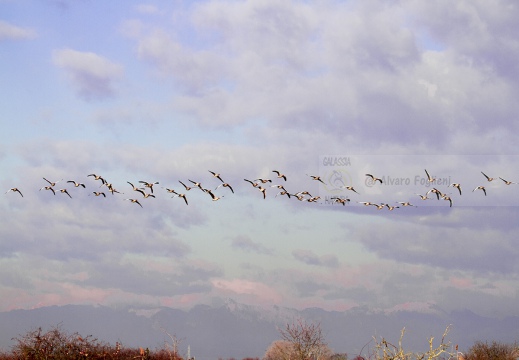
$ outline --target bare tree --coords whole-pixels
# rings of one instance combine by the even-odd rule
[[[327,345],[323,335],[320,323],[308,323],[301,319],[299,319],[291,324],[287,324],[285,328],[279,330],[283,340],[292,344],[292,352],[291,360],[309,360],[307,359],[317,360],[328,359],[331,355],[331,351]]]

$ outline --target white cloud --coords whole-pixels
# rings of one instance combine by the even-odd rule
[[[115,95],[114,83],[123,77],[123,66],[113,62],[101,56],[91,52],[82,52],[70,49],[62,49],[53,51],[53,61],[55,65],[65,70],[68,77],[79,96],[87,100],[108,98]]]
[[[11,24],[5,21],[0,20],[0,41],[5,40],[20,40],[31,39],[35,37],[37,33],[33,29],[20,27]]]

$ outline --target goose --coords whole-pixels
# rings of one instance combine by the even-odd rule
[[[277,178],[283,178],[286,182],[287,180],[286,176],[279,171],[277,170],[275,170],[271,171],[277,174]]]
[[[193,181],[194,180],[191,180],[187,179],[192,183],[193,183],[195,187],[197,187],[201,190],[205,192],[204,188],[201,185],[201,183]]]
[[[376,204],[369,202],[357,202],[364,205],[366,206],[375,205],[376,205]]]
[[[313,197],[312,196],[308,191],[302,191],[298,192],[294,195],[308,195],[309,197]]]
[[[448,186],[451,187],[451,186],[457,188],[459,190],[459,194],[462,195],[461,185],[458,183],[453,183]]]
[[[484,186],[478,186],[472,191],[474,192],[475,190],[479,190],[478,189],[483,191],[486,197],[486,194],[487,196],[486,190]]]
[[[67,189],[62,188],[64,189],[59,189],[60,192],[63,193],[67,194],[70,198],[72,198],[70,194],[68,193]]]
[[[139,181],[139,183],[141,183],[145,185],[145,187],[146,187],[150,188],[151,193],[153,193],[153,187],[155,184],[159,184],[159,182],[153,182]]]
[[[212,177],[218,178],[223,184],[224,182],[220,176],[222,174],[219,174],[209,170],[209,172],[214,176]]]
[[[64,179],[58,180],[60,181],[52,182],[50,181],[44,177],[42,178],[49,183],[51,187],[53,187],[59,182],[63,180]]]
[[[244,179],[244,181],[246,181],[250,183],[253,187],[259,187],[259,183],[257,183],[247,179]]]
[[[143,207],[140,202],[136,199],[122,199],[124,200],[128,200],[132,202],[133,203],[135,203],[138,204],[142,209]]]
[[[279,195],[284,196],[282,195],[287,195],[289,199],[291,195],[287,192],[289,191],[284,190],[282,191],[281,191],[277,194],[274,196],[277,197]]]
[[[86,187],[84,183],[79,183],[73,180],[69,180],[69,181],[66,182],[69,183],[73,183],[75,187],[83,186],[81,187],[85,188],[86,188]]]
[[[417,195],[422,199],[420,200],[425,200],[432,199],[427,196],[429,192],[428,191],[425,195],[417,194],[415,195]]]
[[[212,201],[217,201],[224,197],[223,195],[219,197],[215,195],[210,191],[212,190],[209,190],[207,191],[212,198]]]
[[[183,198],[186,204],[187,205],[188,205],[188,201],[186,195],[182,193],[183,194],[177,193],[176,197],[180,197]],[[173,197],[175,197],[174,195]]]
[[[371,204],[372,205],[378,208],[376,209],[379,210],[383,209],[383,208],[387,205],[383,203],[379,204],[373,204],[375,203]]]
[[[188,191],[192,189],[193,188],[186,185],[181,181],[179,179],[179,183],[183,185],[186,191]]]
[[[432,192],[436,194],[438,201],[443,195],[438,189],[434,188],[430,189],[426,194],[427,195]]]
[[[139,191],[143,189],[141,188],[139,188],[135,186],[135,185],[128,181],[126,182],[131,185],[133,189],[133,191]]]
[[[177,194],[175,190],[163,187],[161,188],[165,189],[168,193],[172,193]]]
[[[266,197],[266,189],[260,186],[259,185],[258,190],[263,193],[264,200]]]
[[[498,178],[501,179],[506,185],[517,184],[517,182],[514,182],[508,181],[500,177]]]
[[[342,188],[352,191],[358,194],[360,194],[351,186],[343,186]]]
[[[452,207],[452,200],[448,195],[444,194],[442,196],[443,199],[450,202],[450,207]]]
[[[314,180],[318,181],[324,184],[325,185],[327,184],[325,183],[324,182],[321,178],[320,176],[310,175],[307,174],[307,176],[309,176]]]
[[[273,187],[277,188],[281,190],[286,190],[283,185],[277,184],[269,186],[272,187]]]
[[[490,182],[494,180],[496,180],[496,178],[492,178],[488,176],[484,173],[482,171],[480,172],[484,175],[488,182]]]
[[[234,193],[233,188],[227,183],[223,183],[221,184],[215,188],[215,192],[219,187],[226,187],[230,189],[232,193]]]
[[[410,206],[414,207],[416,205],[414,205],[409,202],[396,202],[402,205],[400,206],[407,207],[405,206]]]
[[[94,180],[101,180],[102,183],[106,183],[106,180],[102,177],[99,175],[94,174],[90,174],[86,176],[88,177],[93,176],[94,178]]]
[[[306,201],[306,197],[305,199],[304,195],[298,194],[293,194],[290,196],[293,196],[299,200],[300,201]]]
[[[103,192],[95,192],[94,190],[93,194],[96,196],[101,196],[101,195],[106,198],[106,194]]]
[[[366,176],[371,178],[374,184],[375,183],[378,181],[382,184],[383,183],[382,179],[376,177],[371,174],[365,174]]]
[[[436,181],[436,178],[434,178],[430,175],[426,169],[424,169],[429,183],[432,183]]]
[[[385,204],[385,205],[388,209],[389,211],[393,211],[395,209],[400,207],[398,206],[390,206],[389,204]]]
[[[351,200],[347,198],[333,197],[330,199],[333,200],[333,203],[341,203],[344,207],[345,205],[345,204],[351,201]]]
[[[269,179],[265,179],[259,178],[260,179],[255,179],[255,181],[259,181],[264,184],[268,182],[272,182],[273,181]]]
[[[16,192],[18,192],[23,198],[23,194],[21,192],[18,188],[13,188],[9,189],[8,192],[7,190],[5,194],[6,194],[11,191]]]
[[[155,195],[154,195],[150,193],[144,193],[146,192],[140,189],[137,189],[136,191],[141,193],[142,194],[144,198],[152,197],[155,198]]]
[[[307,202],[317,202],[320,198],[320,196],[314,196],[316,197],[311,197],[307,199]]]
[[[55,190],[51,187],[53,186],[46,186],[39,189],[41,190],[39,191],[44,190],[51,190],[55,196]]]

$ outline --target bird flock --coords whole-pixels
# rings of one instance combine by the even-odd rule
[[[265,178],[249,179],[243,179],[244,183],[250,184],[251,188],[259,192],[262,198],[266,200],[268,188],[275,188],[275,196],[285,197],[308,203],[317,203],[321,201],[321,196],[314,196],[308,191],[289,192],[285,187],[287,176],[278,170],[272,170],[274,180],[279,180],[280,184],[274,184],[272,179]],[[225,187],[228,193],[234,194],[234,187],[222,179],[222,174],[209,170],[211,178],[218,181],[218,186],[209,188],[204,187],[201,182],[188,179],[184,181],[178,180],[177,188],[162,187],[166,193],[171,194],[172,198],[181,198],[185,204],[189,205],[187,193],[192,190],[204,192],[214,201],[220,200],[227,195],[221,193]],[[141,200],[156,197],[155,185],[160,185],[158,181],[140,181],[135,184],[127,180],[129,191],[136,195],[122,199],[143,207]],[[84,183],[72,179],[63,183],[63,179],[56,181],[51,181],[43,176],[44,184],[38,191],[49,191],[55,196],[59,194],[64,194],[70,198],[73,198],[69,190],[73,188],[88,188]],[[112,195],[125,193],[115,188],[113,184],[107,181],[103,176],[93,173],[86,176],[100,183],[97,191],[92,191],[89,195],[106,198],[108,192]],[[422,200],[429,200],[434,199],[448,201],[449,207],[453,207],[453,199],[450,193],[443,192],[436,187],[432,187],[424,194],[414,193]],[[367,201],[357,201],[357,203],[367,206],[371,206],[378,210],[387,209],[391,211],[403,207],[415,207],[410,201],[396,201],[394,206],[387,203],[375,203]],[[330,196],[326,201],[344,206],[352,200],[346,196]],[[481,172],[487,183],[500,180],[506,185],[518,184],[500,177],[490,177],[483,172]],[[381,184],[377,186],[384,185],[384,179],[369,173],[365,175],[372,185]],[[427,169],[424,169],[428,187],[433,185],[437,182],[437,178],[431,176]],[[342,185],[338,189],[352,192],[360,196],[359,192],[352,185]],[[310,180],[326,185],[325,181],[319,176],[306,174]],[[460,197],[463,193],[461,183],[452,183],[447,186],[456,189]],[[487,197],[487,188],[483,185],[478,185],[471,192],[481,191]],[[23,194],[19,187],[11,187],[5,194],[10,192],[17,193],[23,198]],[[70,184],[68,190],[66,185],[58,186],[60,184]]]

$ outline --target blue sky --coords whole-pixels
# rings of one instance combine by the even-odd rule
[[[1,81],[0,184],[4,189],[0,203],[0,310],[67,304],[86,304],[189,307],[218,298],[232,298],[243,303],[346,310],[359,305],[386,311],[413,309],[424,311],[469,309],[479,314],[495,316],[518,315],[517,214],[519,184],[506,185],[500,178],[519,183],[517,132],[519,70],[517,66],[519,10],[514,1],[415,1],[174,1],[170,2],[14,1],[0,1],[0,55]],[[283,196],[272,184],[283,184],[290,194],[305,190],[318,199],[313,203]],[[133,191],[127,182],[154,181],[154,199]],[[215,201],[201,189],[184,190],[179,181],[189,184],[194,179],[222,199]],[[430,201],[418,198],[434,187],[451,198],[453,206],[429,193]],[[102,174],[121,194],[110,194],[91,174]],[[266,198],[246,181],[267,178]],[[408,201],[417,206],[378,209],[360,202],[395,205]],[[44,176],[72,195],[46,191]],[[208,170],[219,172],[235,191],[220,186]],[[165,191],[166,187],[186,194],[189,204]],[[333,180],[354,187],[359,194],[330,184]],[[333,195],[351,199],[345,206],[330,201]],[[383,179],[383,184],[368,182],[367,172]],[[425,170],[439,180],[427,186]],[[309,175],[322,175],[326,185],[311,179]],[[287,181],[277,178],[274,169],[286,173]],[[83,182],[86,188],[75,188],[68,180]],[[323,163],[323,158],[345,159],[337,163]],[[93,196],[93,191],[105,191],[106,198]],[[462,195],[449,184],[461,183]],[[138,199],[142,207],[125,200]],[[481,172],[497,179],[489,182]],[[7,190],[18,187],[23,195]]]

